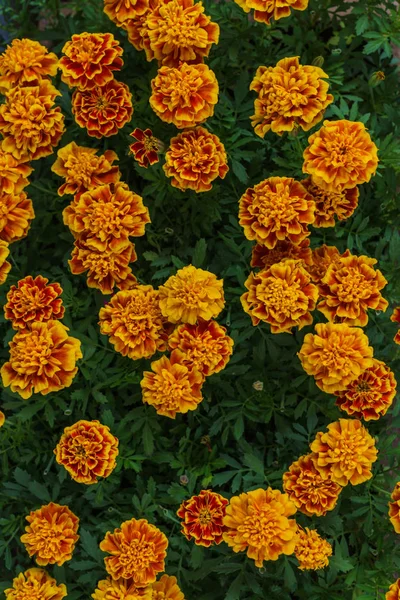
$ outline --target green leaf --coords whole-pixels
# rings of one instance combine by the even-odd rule
[[[14,478],[16,482],[25,487],[27,487],[31,480],[31,475],[27,472],[17,467],[14,471]]]
[[[356,33],[357,35],[361,35],[367,28],[369,24],[369,18],[368,14],[364,14],[357,20],[356,25]]]
[[[49,502],[51,501],[51,497],[48,490],[47,489],[44,485],[38,482],[34,481],[33,481],[28,484],[28,488],[31,493],[37,498],[43,501]]]
[[[80,536],[80,543],[86,554],[97,562],[103,562],[103,554],[99,547],[98,541],[90,532],[83,528],[80,528],[79,532]]]
[[[192,260],[192,264],[196,267],[198,268],[202,266],[204,262],[206,256],[207,244],[206,239],[202,238],[198,240],[194,249]]]
[[[248,180],[248,176],[246,170],[241,163],[236,160],[232,159],[232,168],[233,172],[240,182],[246,184]]]
[[[241,572],[233,581],[229,587],[224,600],[238,600],[240,599],[243,583],[243,575]]]
[[[143,429],[142,436],[144,451],[147,456],[149,456],[153,453],[154,449],[154,436],[151,428],[147,422],[146,422]]]

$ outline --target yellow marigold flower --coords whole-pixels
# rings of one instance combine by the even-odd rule
[[[283,476],[283,487],[289,498],[295,505],[298,510],[308,516],[325,516],[327,512],[333,510],[337,503],[340,493],[342,489],[340,485],[329,479],[323,478],[318,470],[315,466],[310,453],[301,457],[290,465],[289,469]]]
[[[10,358],[1,368],[1,375],[4,387],[10,387],[13,392],[17,393],[24,399],[30,398],[33,393],[39,393],[43,395],[58,391],[70,386],[77,372],[76,361],[82,357],[79,340],[67,334],[68,328],[59,321],[51,320],[43,322],[32,322],[29,329],[19,331],[9,343],[10,349]]]
[[[204,123],[208,118],[214,114],[214,107],[218,101],[219,86],[214,72],[205,64],[191,65],[183,62],[178,68],[163,66],[158,70],[158,74],[151,82],[152,94],[149,100],[150,105],[159,118],[168,123],[172,123],[179,129],[193,126]]]
[[[24,38],[22,39],[14,39],[12,42],[0,56],[0,90],[3,94],[7,89],[18,86],[38,84],[43,78],[50,76],[55,76],[57,72],[58,58],[54,53],[49,53],[47,48],[36,41]]]
[[[195,324],[199,318],[207,321],[218,316],[223,309],[225,304],[223,286],[223,280],[219,279],[211,272],[190,265],[178,270],[176,274],[172,276],[159,288],[160,296],[160,305],[162,313],[171,323],[184,323]]]
[[[164,574],[159,580],[152,584],[152,600],[185,600],[184,595],[177,584],[177,580],[176,577]]]
[[[270,129],[279,135],[299,127],[306,131],[322,120],[325,109],[333,100],[333,96],[328,94],[329,84],[322,79],[329,77],[321,68],[314,66],[304,66],[299,63],[299,57],[288,57],[279,61],[275,67],[259,66],[249,89],[256,91],[258,96],[254,104],[254,113],[251,117],[251,121],[257,135],[263,138]],[[248,4],[253,2],[253,0],[247,0]],[[260,0],[256,0],[260,4]]]
[[[331,227],[335,226],[335,217],[340,221],[344,220],[352,216],[358,205],[359,191],[357,187],[340,190],[329,191],[319,187],[312,182],[311,178],[302,181],[302,184],[313,197],[316,204],[314,227],[321,228]]]
[[[307,8],[309,0],[235,0],[236,3],[247,12],[254,8],[254,18],[256,21],[263,22],[269,25],[272,18],[276,20],[290,16],[291,11],[292,9],[304,11]]]
[[[120,26],[128,20],[133,20],[147,12],[149,4],[147,0],[104,0],[104,13],[118,26]]]
[[[43,566],[50,564],[57,564],[59,567],[72,558],[75,545],[79,538],[77,534],[79,523],[78,517],[67,507],[51,502],[30,513],[26,518],[29,524],[25,528],[26,533],[21,536],[21,541],[24,545],[30,557],[34,556],[38,565]]]
[[[319,570],[329,565],[329,558],[332,554],[332,547],[330,543],[319,535],[316,530],[311,530],[307,527],[304,529],[299,526],[298,529],[298,537],[294,553],[299,563],[299,570]]]
[[[166,160],[163,169],[167,177],[172,177],[171,185],[183,191],[190,189],[200,192],[209,191],[212,187],[212,182],[218,177],[224,178],[229,169],[227,165],[227,157],[224,146],[216,135],[212,134],[202,127],[197,127],[179,134],[170,140],[170,146],[165,155]]]
[[[303,172],[311,175],[313,183],[329,191],[336,191],[351,188],[369,181],[376,171],[378,163],[377,148],[371,139],[363,123],[345,120],[331,121],[326,120],[321,128],[308,139],[309,144],[303,155],[304,159]]]
[[[54,283],[47,285],[49,280],[39,275],[34,279],[31,275],[19,280],[17,286],[13,285],[7,294],[7,302],[4,306],[5,318],[12,321],[11,325],[16,330],[29,328],[33,322],[54,320],[63,318],[65,310],[63,306],[61,295],[63,291],[59,283]]]
[[[350,326],[346,324],[320,323],[315,326],[316,334],[309,333],[305,336],[303,344],[298,355],[306,373],[314,376],[317,386],[327,393],[335,393],[346,389],[349,384],[356,379],[367,369],[373,366],[373,348],[369,346],[369,341],[361,328]]]
[[[57,584],[56,580],[50,576],[47,572],[42,569],[36,568],[30,568],[13,579],[13,587],[9,588],[4,591],[6,600],[61,600],[67,596],[67,590],[65,584]]]
[[[158,351],[165,351],[167,346],[167,337],[166,320],[162,315],[159,303],[159,293],[150,285],[137,285],[133,289],[121,291],[114,295],[104,308],[100,308],[99,319],[100,330],[103,335],[108,335],[110,343],[114,345],[115,350],[124,356],[128,356],[132,359],[148,358]]]
[[[183,502],[177,512],[177,516],[182,520],[182,532],[189,541],[193,539],[196,545],[209,547],[213,544],[220,544],[223,540],[223,533],[227,529],[223,524],[223,520],[228,500],[219,494],[208,490],[202,490],[199,495],[190,497],[192,498]]]
[[[4,425],[6,418],[5,419],[5,415],[1,410],[0,412],[0,427],[2,427]]]
[[[0,148],[0,188],[3,193],[12,194],[19,194],[29,183],[27,177],[34,171],[30,165],[14,158],[12,154],[4,151]]]
[[[277,560],[281,554],[291,555],[294,551],[297,539],[297,525],[295,520],[288,518],[296,513],[296,507],[286,494],[282,494],[279,490],[267,489],[268,490],[259,489],[232,497],[226,509],[226,515],[222,522],[227,528],[223,535],[224,541],[236,552],[247,551],[247,556],[255,561],[256,567],[263,567],[263,560]]]
[[[386,594],[385,596],[385,600],[400,600],[400,579],[396,579],[398,580],[390,586],[389,590]]]
[[[95,600],[152,600],[152,586],[150,585],[143,587],[136,587],[135,583],[130,579],[125,579],[121,578],[117,580],[114,580],[109,577],[106,579],[98,581],[97,587],[91,597]]]
[[[310,240],[306,238],[298,244],[296,244],[288,240],[284,240],[278,241],[274,248],[270,249],[260,244],[256,244],[252,249],[252,254],[250,266],[254,268],[260,268],[265,269],[270,267],[275,264],[287,259],[300,260],[304,266],[310,266],[312,263],[312,252],[310,247]]]
[[[100,544],[100,549],[111,555],[104,559],[106,569],[114,581],[120,578],[132,579],[132,583],[139,587],[143,587],[154,582],[158,573],[164,571],[164,561],[168,544],[168,539],[158,528],[144,519],[137,520],[133,518],[122,523],[120,527],[111,532],[107,532],[105,538]]]
[[[242,309],[250,315],[254,326],[258,325],[260,320],[270,324],[272,333],[291,332],[292,328],[296,326],[300,329],[312,323],[312,316],[310,311],[314,311],[318,297],[318,288],[311,281],[310,275],[305,269],[300,261],[287,259],[255,274],[251,273],[245,283],[247,290],[241,297]]]
[[[303,186],[292,178],[282,177],[271,177],[246,190],[239,202],[239,223],[244,229],[244,233],[247,239],[254,240],[270,249],[274,248],[279,241],[286,240],[298,245],[311,234],[307,226],[314,222],[315,203],[312,197]]]
[[[391,495],[391,500],[388,505],[389,507],[389,517],[394,529],[396,533],[400,533],[400,481],[395,486]]]
[[[12,268],[11,263],[6,260],[10,253],[7,242],[0,239],[0,286],[6,281],[8,274]]]
[[[25,237],[29,230],[31,223],[35,216],[32,201],[27,196],[25,192],[14,193],[10,194],[0,191],[0,240],[9,243],[17,241]]]
[[[320,247],[312,250],[311,265],[307,263],[307,267],[312,279],[316,283],[320,283],[325,275],[330,265],[337,261],[339,261],[341,256],[338,249],[334,246],[328,246],[324,244]]]
[[[318,432],[315,439],[310,445],[315,466],[324,478],[330,479],[344,487],[349,483],[356,486],[372,478],[372,465],[377,459],[378,452],[375,446],[375,441],[358,419],[340,419],[328,425],[328,433]]]

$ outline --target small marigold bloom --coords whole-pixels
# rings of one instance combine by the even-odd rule
[[[299,127],[306,131],[322,120],[325,109],[333,100],[333,96],[328,94],[329,84],[322,79],[329,77],[322,69],[316,66],[304,66],[299,63],[299,57],[288,57],[279,61],[274,67],[259,66],[249,89],[255,91],[259,94],[254,104],[254,113],[251,117],[251,121],[257,135],[263,138],[270,129],[279,135]],[[247,3],[260,3],[264,0],[247,0]]]
[[[0,240],[9,243],[17,241],[25,237],[29,230],[31,223],[35,216],[32,201],[27,196],[25,192],[21,192],[17,194],[8,194],[0,191]]]
[[[283,487],[285,491],[298,510],[308,516],[325,516],[327,512],[333,510],[337,503],[339,495],[342,489],[340,485],[329,479],[324,479],[316,468],[312,459],[312,454],[302,456],[290,465],[289,470],[283,476]]]
[[[375,446],[375,441],[358,419],[340,419],[328,425],[328,433],[318,432],[315,439],[310,445],[313,460],[316,467],[323,477],[344,486],[348,484],[357,485],[369,480],[372,476],[372,465],[377,459],[378,452]]]
[[[217,103],[219,88],[215,73],[205,64],[191,65],[182,63],[178,68],[171,68],[163,65],[158,71],[157,75],[151,82],[152,94],[149,100],[152,109],[160,119],[168,123],[173,123],[179,129],[190,127],[203,123],[214,114],[214,107]]]
[[[185,600],[184,595],[177,584],[177,580],[176,577],[163,574],[161,578],[152,585],[152,600]]]
[[[307,139],[309,143],[303,154],[304,159],[303,172],[310,174],[314,184],[329,191],[336,191],[351,188],[369,181],[376,171],[378,163],[377,148],[371,139],[363,123],[344,120],[332,121],[326,120],[321,128]]]
[[[199,318],[207,321],[218,316],[223,309],[225,304],[223,286],[223,280],[219,279],[211,272],[189,265],[178,270],[176,274],[172,276],[159,288],[160,296],[160,305],[162,313],[171,323],[184,323],[195,324]]]
[[[311,265],[307,265],[307,269],[311,276],[312,280],[316,283],[320,283],[325,275],[330,265],[340,260],[341,256],[346,256],[346,253],[340,256],[339,250],[334,246],[328,246],[324,244],[321,247],[313,249],[312,252]]]
[[[80,348],[81,342],[77,339],[67,335],[68,328],[57,320],[52,320],[43,322],[32,322],[29,329],[18,331],[10,343],[10,358],[1,368],[1,375],[4,387],[10,387],[13,392],[17,393],[24,399],[30,398],[33,393],[39,393],[43,395],[58,391],[70,386],[77,372],[76,361],[83,357]]]
[[[245,12],[249,12],[251,9],[255,9],[254,18],[256,21],[263,22],[269,25],[272,18],[276,20],[290,16],[291,10],[299,10],[303,11],[307,8],[309,0],[234,0]]]
[[[1,410],[0,413],[0,426],[1,428],[4,424],[6,419],[4,414]]]
[[[224,178],[228,171],[227,158],[224,146],[216,135],[212,134],[202,127],[198,127],[181,133],[171,139],[169,148],[166,154],[163,169],[167,177],[172,177],[171,185],[183,191],[190,189],[200,192],[209,191],[212,187],[212,182],[218,177]]]
[[[318,288],[310,282],[312,278],[299,261],[287,259],[255,274],[251,273],[245,283],[247,290],[241,297],[242,309],[250,315],[254,326],[258,325],[261,320],[270,324],[272,333],[291,332],[292,328],[296,326],[300,329],[312,323],[312,316],[310,311],[314,311],[318,297]]]
[[[223,520],[228,500],[219,494],[208,490],[202,490],[199,495],[190,497],[192,498],[183,502],[177,512],[177,516],[182,520],[182,532],[189,541],[193,539],[196,545],[208,547],[214,544],[220,544],[223,540],[223,534],[226,528],[223,524]]]
[[[29,328],[32,322],[36,322],[62,319],[64,315],[65,310],[60,296],[63,291],[59,283],[54,283],[47,285],[49,280],[39,275],[34,280],[31,275],[19,280],[17,286],[13,285],[7,294],[7,302],[4,307],[5,314],[5,318],[12,321],[11,325],[15,330]]]
[[[13,155],[4,151],[0,148],[0,188],[3,193],[12,194],[12,193],[17,194],[23,190],[29,183],[27,178],[33,171],[29,164],[23,163],[19,160],[13,157]]]
[[[313,197],[316,204],[314,227],[318,228],[335,227],[335,217],[340,221],[344,220],[352,216],[358,205],[359,191],[357,187],[340,190],[328,191],[316,185],[312,182],[311,178],[302,181],[302,184]]]
[[[72,100],[72,111],[78,125],[82,128],[86,128],[88,135],[99,139],[117,134],[121,128],[125,126],[131,120],[133,112],[132,97],[127,84],[113,80],[101,87],[96,87],[83,91],[77,90],[73,93]]]
[[[118,26],[120,26],[128,20],[134,20],[148,11],[149,4],[148,0],[104,0],[104,13]]]
[[[77,534],[79,523],[78,517],[67,507],[51,502],[30,513],[26,518],[28,524],[25,528],[26,533],[21,536],[21,541],[24,545],[30,557],[34,556],[38,565],[43,566],[50,564],[57,564],[59,567],[72,558],[72,554],[76,543],[79,538]]]
[[[257,567],[263,567],[263,560],[277,560],[281,554],[291,555],[294,551],[297,539],[297,525],[295,520],[288,518],[296,513],[296,507],[289,497],[278,490],[268,488],[267,490],[259,489],[235,496],[230,499],[223,522],[227,529],[223,534],[223,540],[236,552],[247,551],[247,556],[254,560]]]
[[[391,500],[388,504],[389,508],[389,517],[394,529],[396,533],[400,533],[400,481],[395,486],[391,495]]]
[[[363,418],[367,421],[372,420],[376,420],[385,415],[391,405],[396,394],[396,388],[397,384],[392,371],[384,362],[373,359],[373,365],[365,371],[355,380],[350,383],[345,390],[336,393],[336,404],[342,410],[351,416],[359,419]]]
[[[108,335],[110,343],[114,345],[116,351],[132,359],[149,358],[158,350],[165,351],[167,346],[166,340],[167,336],[165,319],[162,315],[159,304],[159,293],[150,285],[138,285],[132,289],[121,291],[114,295],[104,308],[100,308],[99,319],[100,330],[103,335]]]
[[[349,384],[356,379],[367,369],[373,366],[373,348],[369,346],[369,340],[360,327],[351,327],[346,324],[318,323],[315,328],[316,334],[309,333],[305,337],[298,356],[306,373],[314,376],[316,385],[327,393],[335,393],[346,389]]]
[[[137,140],[137,141],[129,145],[129,149],[140,166],[147,168],[149,165],[153,165],[159,161],[158,154],[162,148],[162,142],[153,136],[151,129],[145,129],[144,131],[136,127],[130,136]]]
[[[311,266],[312,262],[312,252],[310,248],[310,240],[306,238],[299,243],[299,245],[287,240],[278,241],[274,248],[270,249],[257,243],[252,249],[252,254],[250,266],[254,268],[268,268],[275,264],[287,259],[299,260],[302,261],[303,265]]]
[[[182,324],[176,327],[168,340],[168,344],[171,349],[178,349],[182,352],[181,362],[198,370],[205,376],[209,376],[224,369],[228,362],[232,353],[234,343],[231,337],[226,334],[226,328],[221,326],[215,321],[207,321],[199,320],[199,324]]]
[[[282,177],[271,177],[246,190],[239,202],[239,223],[244,229],[244,233],[247,239],[256,241],[269,249],[273,249],[279,241],[286,240],[299,245],[309,234],[308,225],[314,222],[315,203],[312,197],[301,184],[292,178]]]
[[[85,33],[73,35],[70,41],[66,42],[62,50],[65,55],[59,60],[59,67],[62,72],[61,80],[71,88],[76,87],[80,90],[89,90],[98,87],[104,86],[114,78],[114,71],[120,71],[123,65],[122,55],[123,51],[118,42],[111,33]]]
[[[52,171],[65,179],[65,183],[58,188],[58,193],[61,197],[65,194],[77,195],[102,185],[119,182],[120,177],[120,172],[118,166],[112,163],[118,159],[116,153],[111,150],[106,150],[103,155],[97,156],[97,150],[92,148],[77,145],[74,141],[57,151],[57,159],[51,168]]]
[[[67,596],[67,590],[65,584],[57,584],[56,580],[50,576],[47,572],[42,569],[36,568],[30,568],[13,579],[13,587],[9,588],[4,591],[6,600],[61,600]]]
[[[6,260],[10,253],[10,251],[8,247],[8,243],[0,239],[0,285],[2,285],[6,280],[9,273],[11,269],[11,263]]]
[[[8,89],[18,86],[38,84],[43,78],[55,76],[57,72],[58,58],[54,53],[49,53],[47,48],[36,41],[24,38],[22,39],[14,39],[12,42],[0,56],[0,91],[5,91]]]
[[[298,537],[294,553],[299,562],[299,570],[319,570],[329,565],[329,558],[332,554],[332,547],[330,543],[319,535],[316,530],[304,529],[300,527],[298,529]]]
[[[385,600],[400,600],[400,579],[397,580],[397,581],[390,586],[389,590],[386,594],[385,596]]]
[[[151,585],[144,587],[137,587],[131,579],[125,579],[121,578],[116,581],[109,577],[109,578],[99,581],[95,590],[91,597],[95,600],[152,600],[152,587]]]
[[[395,343],[400,345],[400,329],[399,329],[395,336],[394,335],[394,339],[393,337]]]
[[[143,587],[154,582],[158,573],[164,571],[164,561],[168,544],[168,539],[158,528],[144,519],[137,520],[133,518],[122,523],[120,527],[111,532],[107,532],[105,538],[100,544],[100,549],[112,555],[104,559],[106,569],[114,581],[122,577],[126,579],[132,578],[134,584],[139,587]]]

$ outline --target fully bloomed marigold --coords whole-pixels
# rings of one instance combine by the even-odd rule
[[[13,392],[17,393],[24,399],[29,399],[34,392],[44,395],[55,392],[70,386],[77,372],[76,361],[82,357],[79,340],[67,335],[68,328],[57,320],[52,320],[43,322],[32,322],[29,329],[18,331],[9,343],[10,349],[9,361],[3,364],[0,371],[4,387],[10,387]]]
[[[299,127],[306,131],[322,120],[325,109],[333,100],[333,96],[328,94],[329,84],[322,79],[329,77],[321,68],[314,66],[304,66],[299,63],[299,57],[288,57],[279,61],[274,67],[259,66],[249,89],[259,93],[254,105],[254,115],[250,118],[256,134],[263,138],[269,130],[280,135]]]
[[[0,57],[0,92],[18,86],[38,84],[43,78],[55,76],[57,72],[58,58],[53,52],[49,53],[47,48],[36,41],[25,38],[21,39],[14,39]]]
[[[147,12],[149,4],[148,0],[104,0],[104,13],[118,26],[120,26],[128,20],[134,20]]]
[[[152,600],[185,600],[184,595],[178,586],[176,577],[164,574],[159,580],[152,584]]]
[[[336,393],[336,404],[351,416],[359,419],[363,418],[367,421],[372,420],[376,420],[385,415],[392,403],[396,395],[396,388],[397,384],[392,371],[384,362],[373,359],[373,365],[362,373],[358,378],[350,383],[345,390]]]
[[[305,336],[302,346],[298,354],[303,368],[307,374],[314,376],[316,385],[327,393],[335,393],[346,389],[349,384],[356,379],[367,369],[373,366],[373,348],[369,346],[369,341],[361,328],[350,326],[346,324],[320,323],[315,326],[316,333],[310,333]]]
[[[268,490],[259,489],[232,497],[226,509],[226,515],[223,519],[223,523],[227,529],[223,534],[224,541],[236,552],[247,551],[247,556],[255,561],[256,567],[263,567],[263,560],[277,560],[281,554],[289,555],[294,552],[297,539],[297,525],[295,520],[288,518],[296,513],[296,507],[286,494],[282,494],[279,490],[267,489]]]
[[[321,128],[308,139],[309,144],[303,155],[304,159],[303,172],[310,174],[314,184],[329,191],[334,191],[348,189],[369,181],[376,171],[378,163],[377,148],[371,139],[363,123],[345,120],[331,121],[326,120]]]
[[[100,549],[111,555],[104,559],[106,570],[111,576],[113,580],[132,578],[133,583],[139,587],[143,587],[154,582],[158,573],[164,571],[164,561],[168,544],[168,539],[158,528],[144,519],[137,520],[133,518],[122,523],[120,527],[111,532],[107,532],[105,538],[100,544]]]
[[[209,191],[212,187],[212,182],[218,177],[224,178],[228,171],[227,156],[223,145],[217,136],[202,127],[197,127],[179,134],[170,140],[170,146],[165,155],[166,160],[163,169],[167,177],[172,177],[171,185],[183,191],[190,189],[200,192]]]
[[[31,223],[35,216],[32,202],[27,196],[25,192],[14,193],[10,194],[0,191],[0,240],[9,243],[17,241],[25,237],[29,230]]]
[[[389,515],[390,521],[396,533],[400,533],[400,481],[395,486],[391,495],[391,500],[389,503]]]
[[[299,562],[299,570],[319,570],[329,565],[329,558],[332,554],[332,548],[331,544],[320,536],[316,530],[311,530],[307,527],[304,529],[300,527],[298,529],[298,537],[294,553]]]
[[[49,575],[45,570],[37,568],[30,568],[13,579],[13,587],[4,590],[6,600],[61,600],[67,596],[67,590],[65,584],[57,584],[56,580]]]
[[[400,324],[400,307],[396,307],[393,312],[390,318],[391,322],[395,322]],[[400,346],[400,327],[394,338],[395,343],[399,344]]]
[[[263,22],[269,25],[272,18],[276,20],[290,16],[291,10],[304,10],[307,8],[309,0],[234,0],[245,12],[249,12],[252,9],[254,9],[254,18],[256,21]]]
[[[182,520],[182,532],[189,541],[193,539],[196,545],[208,547],[214,544],[220,544],[223,540],[223,534],[226,528],[223,524],[223,520],[228,500],[219,494],[208,490],[202,490],[199,495],[190,497],[192,498],[183,502],[177,512],[177,516]]]
[[[375,441],[359,420],[355,419],[341,419],[328,425],[326,433],[318,432],[315,439],[310,445],[313,460],[316,467],[322,476],[344,486],[348,484],[357,485],[369,480],[372,476],[372,465],[377,459],[378,452],[375,446]]]
[[[43,566],[50,564],[57,564],[59,567],[72,558],[75,545],[79,538],[77,534],[79,523],[78,517],[66,506],[51,502],[30,513],[26,518],[28,524],[25,528],[25,533],[21,537],[21,541],[24,545],[30,557],[34,556],[38,565]]]
[[[357,187],[340,190],[340,189],[331,191],[321,188],[313,183],[310,177],[302,181],[302,184],[313,197],[316,204],[314,227],[320,228],[335,227],[335,217],[340,221],[347,219],[353,214],[358,205],[359,191]]]
[[[244,233],[247,239],[256,241],[269,249],[273,249],[279,241],[286,240],[298,245],[311,234],[307,227],[314,222],[315,203],[312,197],[303,186],[292,178],[284,177],[271,177],[246,190],[239,202],[239,223],[244,229]]]
[[[242,308],[251,316],[253,325],[258,325],[261,320],[270,324],[272,333],[291,332],[292,328],[296,326],[300,329],[312,323],[312,317],[311,313],[315,308],[318,297],[318,288],[311,281],[310,275],[302,265],[301,261],[288,259],[262,270],[255,274],[251,273],[245,283],[247,290],[241,297]]]
[[[218,95],[219,89],[217,80],[213,71],[206,64],[190,65],[183,63],[178,68],[163,66],[159,69],[157,75],[151,82],[152,94],[149,100],[150,105],[159,118],[168,123],[172,123],[179,129],[190,127],[203,123],[214,114],[214,107],[218,101]]]
[[[312,262],[312,252],[310,246],[310,240],[307,237],[298,244],[296,244],[288,240],[284,240],[278,241],[274,248],[270,249],[260,244],[253,245],[250,266],[254,268],[267,268],[286,259],[301,260],[306,267],[311,266]]]
[[[162,148],[162,142],[153,136],[151,129],[145,129],[144,131],[136,127],[130,136],[137,140],[137,141],[129,145],[129,148],[139,165],[146,168],[150,165],[156,164],[159,160],[158,155]]]
[[[59,319],[63,318],[65,310],[61,299],[62,289],[59,283],[54,283],[47,285],[49,280],[39,274],[35,279],[30,275],[18,281],[17,286],[13,285],[7,294],[7,302],[4,306],[5,318],[12,321],[12,326],[15,330],[30,328],[31,323]]]
[[[340,251],[334,246],[328,246],[324,244],[322,246],[312,250],[311,264],[307,264],[307,269],[311,276],[312,280],[316,283],[320,283],[325,275],[330,265],[337,261],[339,261],[342,255],[338,252]],[[345,252],[342,256],[346,256]]]
[[[385,600],[400,600],[400,579],[397,579],[397,581],[390,585],[389,591],[387,592],[385,596]]]
[[[1,239],[0,240],[0,286],[5,282],[10,271],[12,266],[11,263],[6,260],[10,253],[9,247],[8,243]]]
[[[4,151],[0,148],[0,188],[3,193],[12,194],[12,193],[17,194],[23,190],[29,183],[28,179],[27,179],[32,172],[32,167],[28,164],[16,159],[12,154]]]
[[[107,579],[101,580],[97,584],[97,586],[94,592],[91,596],[94,600],[152,600],[152,586],[150,585],[143,587],[137,587],[131,579],[125,579],[121,578],[116,581],[109,577]]]

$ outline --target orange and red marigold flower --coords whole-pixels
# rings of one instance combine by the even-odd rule
[[[400,533],[400,483],[398,482],[395,486],[392,492],[391,496],[391,500],[389,503],[389,518],[392,525],[396,533]]]
[[[228,501],[219,494],[208,490],[202,490],[198,496],[194,496],[183,502],[177,512],[178,517],[182,520],[182,532],[189,541],[193,539],[196,545],[208,547],[214,544],[220,544],[223,540],[223,534],[226,528],[223,524],[223,519],[225,515],[225,511]]]
[[[270,249],[260,244],[253,245],[250,266],[254,268],[259,268],[263,269],[268,268],[273,265],[287,259],[300,260],[307,269],[312,263],[312,252],[310,246],[310,240],[307,237],[298,244],[296,244],[288,240],[284,240],[278,241],[274,248]]]
[[[256,21],[263,22],[269,25],[272,18],[276,20],[290,16],[291,10],[304,10],[307,8],[309,0],[234,0],[245,12],[249,12],[252,9],[254,9],[254,18]]]
[[[30,568],[13,579],[13,583],[12,587],[4,590],[6,600],[35,600],[36,598],[42,600],[61,600],[67,596],[67,590],[65,584],[57,584],[56,580],[49,575],[45,570],[38,568]]]
[[[398,580],[391,585],[390,586],[389,591],[387,592],[385,596],[385,600],[400,600],[400,579],[396,579]]]
[[[8,89],[18,86],[31,85],[38,84],[43,78],[55,76],[57,72],[58,58],[54,53],[48,52],[47,48],[36,41],[25,38],[21,39],[14,39],[0,57],[0,91],[3,93]]]
[[[396,307],[393,312],[390,318],[391,322],[395,322],[400,324],[400,307]],[[400,346],[400,327],[394,338],[395,343],[399,344]]]
[[[61,298],[62,290],[61,286],[57,283],[48,284],[48,279],[40,275],[33,279],[31,275],[19,280],[17,286],[13,285],[7,294],[7,302],[4,307],[5,314],[5,318],[12,321],[12,327],[15,329],[25,329],[30,327],[31,323],[51,320],[62,319],[65,311]]]
[[[129,148],[138,164],[142,167],[148,168],[147,167],[156,163],[159,161],[158,154],[162,149],[162,142],[153,136],[151,129],[145,129],[144,131],[136,127],[130,136],[137,140],[137,141],[129,145]]]
[[[350,188],[342,190],[338,189],[331,191],[322,188],[314,184],[310,177],[302,181],[302,184],[312,196],[316,204],[314,227],[318,228],[335,227],[335,217],[340,221],[344,220],[352,216],[358,205],[359,191],[357,187]]]
[[[11,263],[6,260],[10,253],[9,247],[8,243],[1,239],[0,240],[0,286],[5,282],[10,271],[12,266]]]
[[[332,548],[331,544],[320,536],[316,530],[311,530],[307,527],[304,529],[299,526],[298,529],[298,537],[294,553],[299,562],[299,570],[319,570],[329,565],[329,558],[332,554]]]
[[[29,183],[28,179],[27,179],[32,172],[32,167],[28,164],[16,159],[12,154],[4,151],[0,148],[0,188],[2,193],[13,194],[19,194]]]
[[[322,246],[312,250],[311,260],[311,264],[307,264],[307,269],[315,283],[320,283],[325,275],[330,265],[337,261],[339,261],[341,256],[338,249],[334,246],[328,246],[324,244]]]
[[[0,191],[0,240],[10,243],[20,240],[26,236],[29,230],[31,223],[35,216],[32,202],[27,196],[25,192],[14,193],[10,194]]]

